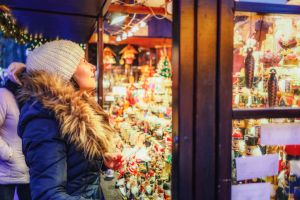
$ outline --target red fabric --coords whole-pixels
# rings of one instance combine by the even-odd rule
[[[296,156],[300,156],[300,145],[286,145],[285,150],[287,154],[287,155]]]
[[[244,60],[245,58],[241,55],[240,55],[238,51],[236,52],[234,52],[233,59],[233,74],[237,73],[235,72],[240,72],[241,69],[244,68]]]

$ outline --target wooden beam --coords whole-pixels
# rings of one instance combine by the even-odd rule
[[[172,45],[172,39],[170,38],[158,38],[140,37],[130,37],[125,40],[123,40],[119,42],[116,41],[116,37],[114,36],[110,36],[104,35],[103,40],[104,43],[107,44],[119,45],[128,44],[136,45],[148,48],[154,48],[158,46],[162,46],[171,47]],[[91,37],[89,41],[89,43],[96,43],[98,39],[97,35],[95,32]]]
[[[108,11],[108,9],[111,4],[112,0],[106,0],[102,7],[101,11],[102,10],[101,14],[102,12],[102,16],[104,16]]]
[[[217,61],[218,59],[217,68],[217,120],[218,118],[217,127],[217,161],[216,165],[217,171],[217,199],[220,200],[227,199],[231,199],[231,142],[232,122],[231,118],[232,116],[232,92],[233,50],[233,12],[234,2],[231,0],[223,0],[219,1],[218,18],[218,38]]]
[[[98,104],[101,106],[103,106],[103,29],[104,29],[102,13],[101,13],[97,21],[97,35],[98,33],[97,42],[97,63],[98,81],[97,93],[98,95]]]
[[[195,193],[194,199],[209,200],[216,199],[216,162],[216,114],[217,96],[216,92],[217,86],[216,82],[217,66],[217,20],[218,0],[197,0],[195,20],[196,18],[195,26],[196,34],[194,39],[196,47],[196,53],[194,57],[196,65],[194,81],[195,83],[195,100],[194,98],[195,109],[190,110],[190,112],[194,112],[195,133],[194,144],[194,188]],[[189,35],[188,34],[183,39],[183,43]],[[189,10],[185,10],[187,13]]]
[[[233,109],[232,118],[235,119],[250,119],[269,118],[299,118],[300,116],[300,109],[298,108],[259,108],[255,109]]]
[[[115,38],[113,37],[112,36],[109,43],[111,44],[120,45],[125,44],[129,44],[136,45],[148,48],[154,48],[160,46],[164,46],[171,47],[172,45],[172,39],[170,38],[156,38],[138,37],[131,37],[126,39],[119,42],[115,42]]]
[[[130,14],[150,14],[161,15],[163,16],[167,14],[165,10],[165,8],[161,7],[149,7],[137,5],[133,5],[131,6],[127,5],[111,4],[108,9],[108,12],[120,12]]]
[[[173,145],[172,149],[173,153],[172,162],[172,200],[185,199],[190,200],[195,199],[194,196],[194,179],[195,175],[194,162],[195,161],[194,154],[194,128],[195,124],[194,115],[195,105],[194,107],[195,87],[194,83],[195,75],[195,43],[195,23],[196,23],[194,10],[196,5],[194,0],[185,0],[183,1],[175,1],[173,6],[174,10],[174,21],[172,27],[173,34],[172,55],[172,91],[173,101],[172,109]]]

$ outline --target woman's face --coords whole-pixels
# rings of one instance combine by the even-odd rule
[[[87,63],[86,59],[82,59],[79,64],[73,76],[75,80],[79,86],[80,90],[87,90],[85,91],[94,90],[96,87],[96,67],[88,62]]]

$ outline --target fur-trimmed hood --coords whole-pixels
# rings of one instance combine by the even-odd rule
[[[58,76],[48,74],[41,71],[40,72],[26,73],[22,78],[23,86],[19,93],[18,98],[21,102],[25,102],[28,99],[34,99],[42,104],[47,109],[51,110],[54,114],[56,119],[59,123],[61,137],[67,139],[68,143],[73,143],[78,149],[83,151],[86,157],[90,159],[97,158],[104,155],[104,153],[113,151],[113,137],[114,131],[110,126],[108,120],[108,116],[91,96],[85,93],[75,90],[73,85],[69,82],[66,83],[63,79]]]

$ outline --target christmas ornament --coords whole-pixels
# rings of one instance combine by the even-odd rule
[[[104,68],[107,69],[111,69],[112,67],[112,65],[116,64],[116,62],[115,58],[116,54],[108,47],[105,47],[103,51],[103,60]]]
[[[252,54],[253,54],[253,48],[247,48],[247,55],[245,59],[245,78],[246,86],[247,88],[251,88],[253,87],[254,77],[254,72],[255,62],[254,58]]]
[[[268,81],[268,103],[269,107],[273,107],[276,106],[277,97],[278,85],[276,75],[276,71],[275,69],[271,69],[270,71],[270,75]]]
[[[129,45],[126,46],[126,47],[121,50],[120,54],[122,54],[121,59],[121,60],[123,59],[125,60],[125,64],[129,64],[130,65],[132,64],[134,59],[135,59],[135,54],[137,54],[138,53],[133,46]]]
[[[269,50],[265,52],[264,52],[261,58],[260,57],[260,62],[262,62],[264,67],[265,68],[269,68],[274,66],[278,66],[279,62],[281,61],[281,57],[279,53],[273,53],[273,52]]]
[[[167,78],[171,77],[172,73],[171,72],[171,66],[169,58],[167,54],[167,50],[165,46],[160,52],[160,59],[157,66],[158,66],[158,73],[162,76],[166,78]]]

